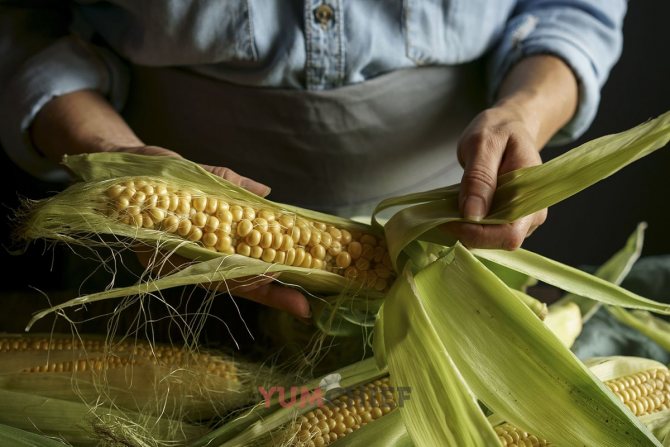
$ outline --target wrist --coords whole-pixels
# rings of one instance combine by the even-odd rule
[[[550,55],[533,55],[519,61],[508,73],[500,87],[496,106],[507,107],[514,107],[520,115],[521,119],[531,127],[535,133],[539,146],[543,146],[559,129],[569,122],[576,112],[578,103],[578,85],[576,77],[569,66],[560,58]]]
[[[45,156],[55,162],[60,162],[63,155],[68,154],[115,151],[127,147],[135,147],[142,146],[143,142],[139,139],[102,95],[94,91],[86,90],[67,94],[53,99],[40,110],[29,129],[29,135],[35,147]]]

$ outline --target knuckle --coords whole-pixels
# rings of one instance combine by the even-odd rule
[[[463,177],[463,183],[468,184],[470,188],[479,189],[494,189],[497,183],[497,178],[490,170],[484,167],[476,166],[465,171]]]
[[[526,235],[525,232],[517,229],[515,229],[504,239],[502,248],[508,251],[512,251],[520,248],[525,239]]]

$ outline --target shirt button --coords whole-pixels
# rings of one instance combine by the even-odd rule
[[[327,26],[330,21],[332,20],[334,12],[331,6],[325,3],[323,3],[315,9],[314,14],[317,21],[323,26]]]

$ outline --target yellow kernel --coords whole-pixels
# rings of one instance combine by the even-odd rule
[[[291,215],[287,215],[285,214],[280,216],[278,220],[281,226],[289,230],[293,228],[295,222],[295,218]]]
[[[325,248],[329,248],[333,241],[333,239],[329,232],[322,232],[321,235],[321,243]]]
[[[203,234],[202,230],[200,228],[196,227],[192,227],[187,237],[190,241],[198,241],[202,238]]]
[[[262,218],[269,222],[271,221],[275,221],[276,217],[275,213],[271,210],[265,209],[261,209],[258,213],[258,217]]]
[[[232,215],[232,219],[236,222],[240,221],[243,217],[243,208],[238,205],[234,205],[229,208]]]
[[[306,268],[310,268],[312,263],[312,258],[311,254],[307,253],[305,253],[305,256],[302,263],[301,262],[300,267]]]
[[[271,263],[275,261],[276,253],[277,255],[276,250],[275,250],[271,248],[265,248],[262,254],[261,259],[266,262]]]
[[[252,220],[256,217],[256,213],[254,209],[250,207],[244,207],[243,210],[243,218],[250,219],[248,220]]]
[[[254,229],[245,237],[245,242],[249,245],[253,247],[254,246],[258,246],[261,241],[262,236],[260,232],[258,230]]]
[[[305,246],[308,244],[311,239],[311,231],[308,227],[304,226],[306,227],[298,227],[300,230],[300,236],[298,241],[297,241],[300,245]]]
[[[204,246],[209,247],[215,247],[218,241],[218,239],[215,233],[211,232],[205,232],[202,236],[202,242]]]
[[[190,233],[192,226],[192,225],[191,221],[187,219],[184,219],[179,222],[178,230],[177,228],[177,233],[181,236],[185,237]]]
[[[108,197],[114,199],[118,197],[124,192],[125,188],[124,186],[120,185],[116,184],[118,185],[112,185],[112,186],[108,188],[106,192]]]
[[[352,237],[351,233],[347,230],[346,229],[342,229],[341,232],[341,240],[340,242],[344,245],[348,244],[352,241]]]
[[[176,216],[172,215],[168,215],[162,222],[162,226],[164,230],[170,232],[174,232],[178,229],[179,225],[179,220]]]
[[[297,266],[301,266],[305,258],[305,252],[303,248],[299,247],[295,249],[295,253],[294,262],[290,265]]]
[[[280,264],[286,264],[286,253],[281,251],[277,251],[274,260],[274,262]]]
[[[184,216],[188,216],[190,215],[191,207],[189,201],[186,200],[182,197],[180,197],[179,200],[177,207],[175,211],[178,214]]]
[[[227,223],[229,224],[233,222],[233,216],[230,210],[226,209],[222,209],[220,207],[217,211],[216,216],[222,224],[223,223]]]
[[[320,222],[314,222],[313,225],[315,228],[321,231],[325,231],[327,227],[328,226],[324,223]]]
[[[176,211],[179,206],[180,202],[179,196],[173,193],[168,196],[169,200],[168,210],[171,211]]]
[[[254,228],[255,228],[262,232],[267,232],[268,230],[268,221],[263,218],[257,217],[251,222],[253,222]]]
[[[351,262],[351,256],[348,252],[344,251],[342,251],[337,255],[336,259],[336,263],[337,267],[342,268],[346,268],[350,266]]]
[[[213,197],[207,199],[207,202],[205,207],[205,211],[209,214],[215,214],[218,209],[218,199]]]
[[[310,268],[315,269],[319,269],[320,271],[323,267],[323,261],[319,259],[312,258]]]
[[[219,232],[216,233],[217,237],[217,241],[216,246],[217,251],[223,252],[227,252],[231,250],[232,248],[232,240],[229,236],[225,235],[223,235]]]
[[[262,248],[266,249],[271,247],[273,243],[273,234],[269,232],[265,232],[261,234],[261,239],[259,243],[259,244]]]
[[[352,241],[347,247],[347,251],[348,251],[350,255],[352,260],[356,260],[360,258],[362,251],[362,246],[359,242],[355,241]]]
[[[156,204],[157,207],[164,210],[168,210],[168,209],[170,205],[170,199],[168,195],[166,194],[161,194],[156,196],[157,197]]]
[[[237,245],[236,250],[237,254],[239,254],[243,256],[250,256],[251,252],[251,247],[245,243],[241,242]]]
[[[129,198],[125,197],[121,197],[117,200],[116,205],[117,212],[118,211],[122,211],[126,209],[127,209],[130,204]]]
[[[246,219],[241,219],[237,225],[236,234],[240,237],[245,237],[250,234],[253,230],[253,224],[250,220]]]
[[[279,233],[273,233],[273,239],[271,247],[276,250],[278,250],[283,246],[285,238],[283,234]],[[291,239],[287,237],[286,239]]]
[[[148,214],[144,214],[144,212],[141,217],[142,217],[142,226],[145,228],[149,229],[153,229],[154,227],[154,223],[150,216]]]
[[[196,209],[196,211],[200,212],[204,211],[206,205],[207,199],[206,197],[202,196],[195,196],[197,197],[193,197],[191,204],[192,208]]]
[[[330,225],[327,229],[328,232],[331,236],[334,241],[340,241],[342,237],[342,233],[338,228],[331,226]]]
[[[282,262],[286,265],[294,265],[296,253],[294,248],[289,248],[291,249],[286,250],[286,258],[284,262]]]
[[[268,231],[279,234],[281,233],[282,229],[281,225],[275,220],[271,220],[273,221],[268,221]]]
[[[166,214],[164,210],[159,208],[152,208],[147,210],[148,213],[154,222],[154,223],[158,223],[162,222],[165,217]]]
[[[253,258],[260,259],[263,253],[263,249],[260,247],[256,245],[251,247],[251,251],[250,256]]]
[[[320,244],[322,236],[322,235],[321,231],[317,230],[315,230],[311,232],[311,236],[309,242],[310,245],[316,245]]]
[[[290,231],[291,238],[294,242],[295,243],[299,243],[300,238],[302,232],[300,227],[298,226],[294,226]]]
[[[312,257],[319,260],[323,260],[325,258],[326,252],[326,251],[323,245],[318,244],[320,245],[315,245],[311,248],[310,253]]]
[[[131,202],[135,203],[140,204],[144,202],[146,198],[146,194],[145,193],[141,191],[138,191],[134,193],[131,199]]]
[[[215,232],[219,227],[219,219],[216,217],[211,215],[207,217],[207,220],[204,227],[205,231],[211,232]]]
[[[280,248],[280,250],[285,251],[287,251],[293,248],[294,244],[294,240],[288,235],[284,235],[281,239],[282,240]]]

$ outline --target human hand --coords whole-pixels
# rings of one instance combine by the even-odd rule
[[[280,275],[269,275],[265,276],[251,276],[201,285],[210,290],[216,290],[257,302],[264,305],[288,312],[301,319],[307,319],[311,317],[311,313],[308,301],[302,293],[295,289],[279,285],[273,282]],[[180,269],[189,264],[191,260],[175,254],[166,257],[151,250],[137,249],[136,252],[139,262],[159,276],[168,274]],[[260,183],[238,174],[230,169],[218,166],[200,165],[206,170],[254,193],[262,197],[270,193],[270,188]],[[128,147],[124,146],[111,149],[112,151],[133,153],[143,155],[181,157],[178,153],[158,146],[140,146]]]
[[[253,193],[262,197],[266,197],[271,191],[270,187],[238,174],[234,171],[228,168],[224,167],[201,164],[199,165],[209,172],[243,188]],[[168,156],[181,158],[181,155],[174,151],[158,146],[151,146],[142,145],[138,146],[120,146],[109,149],[109,151],[116,152],[125,152],[143,155],[158,156]]]
[[[473,221],[482,220],[489,212],[497,184],[497,177],[504,173],[525,167],[541,164],[537,139],[538,125],[520,105],[512,101],[502,103],[480,113],[465,130],[461,137],[458,148],[458,158],[465,171],[462,179],[459,197],[459,205],[462,216]],[[547,213],[545,209],[508,224],[490,225],[454,222],[444,225],[443,229],[469,247],[478,248],[493,248],[511,250],[519,248],[524,240],[528,236],[545,221]]]

